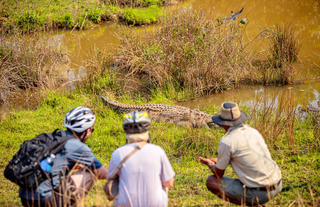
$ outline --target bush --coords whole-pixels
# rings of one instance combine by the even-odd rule
[[[287,62],[291,63],[296,62],[300,47],[298,43],[294,28],[289,26],[279,26],[279,25],[274,28],[276,29],[271,30],[270,48],[270,52],[272,56],[271,60],[272,60],[274,67],[281,67],[283,63]]]
[[[270,45],[269,47],[270,57],[268,57],[266,61],[260,61],[261,67],[260,66],[263,76],[263,80],[264,84],[276,83],[277,84],[290,84],[294,82],[295,68],[292,63],[297,62],[300,47],[298,43],[294,28],[289,26],[279,26],[279,25],[274,28],[270,30],[270,37],[269,41]]]
[[[73,28],[73,27],[75,23],[75,21],[72,14],[70,13],[66,13],[62,15],[58,17],[56,17],[58,18],[54,20],[54,22],[58,28],[65,28],[69,29]]]

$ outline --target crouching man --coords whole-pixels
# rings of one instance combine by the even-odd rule
[[[93,126],[95,121],[95,116],[89,108],[79,106],[69,111],[65,117],[64,124],[67,129],[65,132],[67,135],[74,136],[65,143],[64,150],[56,154],[49,173],[50,178],[44,181],[34,190],[20,187],[19,194],[23,206],[33,207],[38,206],[52,206],[56,207],[63,206],[75,206],[85,195],[92,187],[96,179],[106,179],[107,171],[100,162],[93,154],[89,147],[85,144],[84,144],[94,130]],[[72,170],[78,170],[70,175],[68,174]]]
[[[276,162],[272,160],[270,153],[262,136],[258,131],[242,123],[248,120],[247,116],[244,112],[240,111],[238,105],[234,103],[223,103],[220,114],[212,117],[213,122],[224,128],[226,133],[221,139],[218,148],[218,158],[212,158],[210,159],[199,157],[200,162],[208,166],[214,175],[208,177],[207,182],[207,188],[213,193],[223,199],[235,204],[253,206],[264,204],[277,195],[282,189],[281,172]],[[223,176],[229,162],[239,179],[234,179],[229,177]]]

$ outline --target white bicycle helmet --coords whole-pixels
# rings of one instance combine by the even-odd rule
[[[123,125],[124,131],[128,134],[133,134],[142,133],[148,131],[150,128],[151,121],[147,112],[144,112],[134,111],[125,115],[124,114]]]
[[[79,133],[83,132],[94,125],[95,121],[95,116],[91,110],[89,108],[81,106],[79,106],[71,110],[66,114],[64,122],[65,127]]]

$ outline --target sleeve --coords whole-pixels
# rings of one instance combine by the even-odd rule
[[[160,177],[162,182],[164,182],[168,181],[174,177],[175,175],[175,173],[167,156],[165,152],[161,147],[161,173]]]
[[[220,142],[218,149],[218,160],[215,166],[220,169],[222,170],[226,169],[229,163],[230,163],[231,155],[231,147],[226,144],[222,142]]]
[[[109,163],[108,172],[107,179],[109,179],[114,171],[116,169],[120,162],[120,158],[118,153],[116,152],[118,151],[114,151],[112,154],[112,155],[111,159]]]
[[[94,169],[100,169],[98,168],[102,167],[102,163],[95,157],[91,166],[89,167],[93,170]]]
[[[84,165],[88,167],[93,170],[93,169],[97,169],[101,167],[102,165],[102,164],[94,155],[88,146],[84,144],[80,144],[82,145],[77,145],[79,146],[73,149],[75,150],[70,150],[68,153],[68,159],[76,163],[79,163]]]

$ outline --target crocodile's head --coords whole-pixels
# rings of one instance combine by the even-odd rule
[[[216,129],[221,127],[215,123],[211,120],[212,121],[208,121],[207,124],[209,128],[215,128]]]
[[[221,127],[212,121],[212,116],[209,116],[209,115],[202,121],[206,122],[203,124],[210,128],[215,128],[216,129]]]

